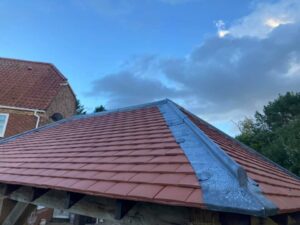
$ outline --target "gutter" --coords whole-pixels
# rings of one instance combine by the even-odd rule
[[[33,109],[18,107],[10,106],[0,105],[0,108],[9,109],[15,110],[26,111],[33,112],[35,117],[37,118],[37,119],[36,123],[35,128],[38,128],[40,121],[40,115],[39,117],[38,113],[43,113],[47,112],[45,110]]]

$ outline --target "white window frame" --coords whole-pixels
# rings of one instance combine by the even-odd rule
[[[0,130],[0,139],[2,136],[2,139],[5,135],[5,132],[6,130],[9,117],[9,114],[7,113],[0,113],[0,116],[5,116],[5,120],[3,128],[3,129],[2,133]]]

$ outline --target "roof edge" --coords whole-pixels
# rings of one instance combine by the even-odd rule
[[[38,109],[34,109],[30,108],[20,107],[5,105],[0,105],[0,108],[7,109],[17,110],[21,111],[25,111],[38,112],[45,113],[45,110]]]

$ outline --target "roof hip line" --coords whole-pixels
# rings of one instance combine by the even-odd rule
[[[175,103],[166,98],[166,106],[160,106],[161,111],[178,144],[180,145],[191,164],[199,181],[203,194],[203,198],[206,205],[210,210],[214,210],[232,212],[239,212],[243,214],[249,214],[264,217],[276,214],[278,210],[277,206],[263,195],[257,183],[248,176],[244,168],[235,161],[222,149],[215,143],[198,127],[192,122],[188,116],[181,111]],[[190,136],[191,132],[195,135]]]
[[[213,142],[204,137],[205,134],[201,133],[200,129],[189,119],[187,115],[186,115],[178,109],[175,103],[170,100],[168,100],[168,104],[178,116],[182,119],[184,123],[186,123],[191,130],[196,134],[198,138],[200,138],[203,143],[208,147],[210,151],[216,158],[218,160],[233,174],[238,181],[240,186],[242,187],[246,187],[248,182],[248,177],[246,171],[221,149],[216,146]]]

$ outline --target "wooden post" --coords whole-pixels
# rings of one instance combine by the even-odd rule
[[[135,204],[136,203],[132,201],[118,200],[116,202],[115,219],[119,220],[123,218],[126,214]]]
[[[2,198],[0,201],[0,224],[3,224],[3,222],[6,218],[10,212],[15,206],[17,202],[17,201],[12,200],[7,198]]]
[[[23,222],[26,222],[27,216],[28,218],[30,214],[35,208],[36,207],[30,204],[21,202],[17,202],[16,204],[6,217],[2,224],[3,225],[12,225],[23,224],[19,222],[18,222],[21,218],[22,217]]]

